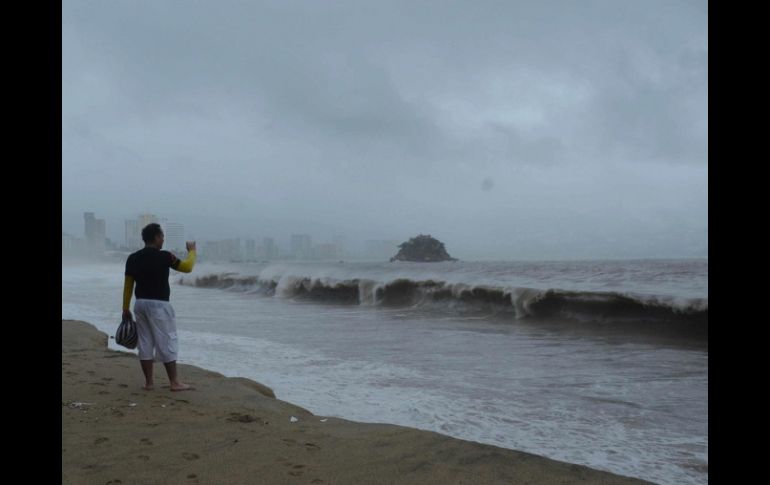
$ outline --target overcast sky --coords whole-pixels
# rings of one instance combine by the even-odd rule
[[[84,210],[106,219],[108,238],[124,242],[124,220],[146,210],[185,224],[188,234],[200,240],[273,236],[282,242],[295,233],[309,233],[317,243],[344,233],[352,247],[365,239],[406,239],[423,232],[442,239],[451,255],[464,259],[561,259],[707,256],[708,14],[706,1],[663,0],[351,1],[82,1],[64,0],[62,10],[62,213],[64,230],[82,237]]]

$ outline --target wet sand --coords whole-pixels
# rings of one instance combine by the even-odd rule
[[[155,391],[142,391],[143,378],[135,355],[107,349],[107,335],[86,322],[62,320],[62,479],[65,484],[464,484],[641,484],[646,482],[522,452],[449,437],[437,433],[388,424],[369,424],[315,415],[295,405],[275,398],[272,389],[245,378],[227,378],[220,374],[189,365],[179,365],[179,378],[196,386],[194,391],[170,392],[162,364],[155,365]]]

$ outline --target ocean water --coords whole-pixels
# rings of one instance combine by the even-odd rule
[[[357,421],[391,423],[435,431],[451,436],[519,450],[665,484],[708,482],[708,260],[654,261],[391,263],[313,263],[199,264],[191,275],[172,274],[172,303],[176,310],[180,339],[180,360],[228,375],[246,377],[269,385],[279,398],[303,406],[318,415],[335,416]],[[62,266],[62,318],[86,320],[112,336],[120,318],[123,267],[119,264]],[[137,386],[142,380],[137,364]]]

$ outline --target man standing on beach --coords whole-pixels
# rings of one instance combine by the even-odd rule
[[[188,254],[187,260],[180,260],[170,252],[161,250],[164,242],[164,234],[159,224],[151,223],[142,229],[142,238],[145,243],[144,248],[131,254],[126,261],[123,303],[123,318],[131,318],[130,303],[133,290],[136,282],[136,302],[134,308],[138,338],[137,348],[141,366],[146,382],[142,389],[149,390],[154,389],[153,370],[154,359],[163,362],[170,382],[171,391],[193,390],[193,386],[178,381],[176,364],[178,348],[176,323],[174,310],[170,303],[169,268],[188,273],[192,271],[196,257],[196,245],[194,241],[186,243]]]

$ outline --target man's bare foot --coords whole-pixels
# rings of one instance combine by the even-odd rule
[[[189,390],[193,390],[196,388],[192,386],[187,384],[179,383],[177,384],[171,384],[170,386],[170,390],[174,392]]]
[[[150,391],[154,389],[154,385],[152,384],[146,384],[142,386],[142,388],[143,390]]]

